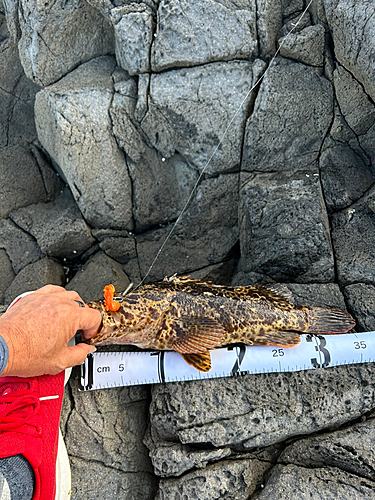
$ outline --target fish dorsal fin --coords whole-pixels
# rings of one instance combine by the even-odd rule
[[[214,348],[223,344],[224,340],[225,331],[222,325],[214,319],[202,317],[194,317],[184,316],[173,320],[172,325],[171,325],[175,333],[175,338],[172,344],[173,349],[181,353],[201,353]]]
[[[262,288],[266,289],[287,300],[289,303],[294,304],[295,300],[291,291],[286,285],[277,283],[271,283],[273,284],[262,285]]]
[[[198,370],[202,372],[208,372],[211,368],[211,360],[210,353],[208,350],[207,352],[199,353],[181,354],[181,355],[186,362]]]

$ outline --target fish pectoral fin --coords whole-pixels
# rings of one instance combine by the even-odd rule
[[[253,340],[250,345],[273,345],[283,347],[292,347],[299,344],[301,340],[299,333],[288,331],[270,331],[260,335],[256,336]]]
[[[200,371],[204,372],[208,372],[211,368],[211,362],[210,351],[200,353],[189,353],[184,354],[180,353],[183,358],[187,363],[195,368]]]
[[[189,317],[185,316],[177,319],[171,325],[175,333],[175,337],[172,343],[172,348],[180,353],[203,353],[209,350],[222,345],[224,341],[225,330],[220,323],[213,319],[201,317]]]

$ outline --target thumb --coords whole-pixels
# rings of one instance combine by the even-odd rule
[[[96,346],[88,345],[84,343],[81,343],[74,346],[70,346],[66,348],[64,359],[65,363],[67,367],[71,367],[82,364],[85,360],[88,354],[92,353],[96,351]]]

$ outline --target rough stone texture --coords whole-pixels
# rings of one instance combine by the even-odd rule
[[[150,274],[150,280],[161,279],[168,275],[187,272],[214,264],[224,260],[229,256],[233,248],[238,242],[237,209],[238,200],[237,196],[238,174],[226,174],[211,180],[203,181],[197,189],[193,201],[164,248],[163,258],[156,262]],[[145,275],[151,263],[171,228],[167,226],[166,228],[156,230],[137,237],[137,250],[141,274]],[[207,222],[207,231],[201,232],[201,226]]]
[[[345,287],[344,293],[348,306],[348,310],[353,314],[356,319],[356,327],[357,331],[375,331],[375,286],[361,283],[358,283]]]
[[[298,168],[307,168],[312,171],[316,169],[320,149],[324,138],[332,119],[333,102],[332,87],[329,81],[321,75],[321,70],[283,59],[279,59],[270,69],[264,78],[255,103],[254,111],[247,122],[244,149],[244,154],[242,168],[247,171],[266,172],[277,172],[285,170],[294,170]]]
[[[259,461],[254,465],[253,461],[239,460],[237,461],[224,461],[220,463],[206,467],[205,472],[197,471],[187,474],[180,479],[174,479],[166,481],[161,480],[159,484],[159,491],[154,500],[168,500],[172,498],[176,500],[183,500],[187,498],[198,498],[202,500],[226,499],[227,500],[247,500],[254,492],[257,486],[260,484],[263,473],[267,467],[267,465]]]
[[[375,454],[373,446],[375,429],[374,420],[372,419],[367,422],[357,424],[350,427],[350,428],[323,435],[300,440],[287,447],[280,456],[279,462],[284,463],[290,463],[306,467],[325,467],[327,466],[336,467],[353,474],[375,481]]]
[[[263,491],[257,496],[257,500],[274,500],[276,491],[278,500],[299,500],[302,498],[308,498],[311,500],[329,500],[339,498],[343,500],[370,500],[373,496],[374,483],[365,480],[352,474],[346,473],[337,468],[331,467],[311,469],[290,465],[286,466],[276,466]]]
[[[155,40],[152,46],[151,57],[152,71],[159,71],[171,67],[181,66],[185,67],[208,63],[208,62],[248,58],[257,55],[258,44],[256,34],[256,8],[255,3],[242,1],[227,2],[206,0],[195,2],[184,0],[161,0],[158,10],[157,29],[155,33]]]
[[[46,88],[37,95],[35,108],[38,136],[43,146],[57,162],[64,173],[74,196],[87,222],[95,227],[132,228],[131,188],[123,153],[118,147],[114,138],[111,134],[111,125],[108,112],[113,96],[113,85],[111,74],[115,66],[114,59],[107,57],[103,57],[84,64],[54,85]]]
[[[375,19],[371,2],[367,0],[323,0],[327,18],[332,34],[336,59],[362,83],[366,91],[373,100],[375,100],[375,68],[373,64],[373,53],[375,45]]]
[[[17,225],[33,236],[34,236],[42,252],[49,256],[72,259],[80,255],[94,243],[95,239],[91,236],[89,228],[85,222],[69,190],[67,188],[56,200],[50,203],[41,203],[23,208],[11,213],[11,218]]]
[[[42,259],[27,265],[19,272],[5,292],[4,299],[4,304],[10,304],[13,299],[23,292],[35,290],[47,284],[53,284],[61,286],[65,285],[65,276],[63,268],[59,263],[49,258],[46,257]]]
[[[18,13],[20,36],[18,45],[21,61],[27,77],[42,86],[48,85],[58,80],[81,63],[103,54],[111,52],[113,45],[113,32],[111,27],[97,11],[83,0],[74,0],[67,2],[60,0],[56,2],[43,3],[38,0],[7,0],[6,5],[14,3],[18,6]]]
[[[15,276],[12,266],[11,262],[5,250],[0,248],[0,265],[1,271],[0,294],[0,303],[3,304],[4,294],[7,289],[13,280]]]
[[[88,393],[78,393],[76,383],[71,382],[74,406],[67,420],[65,428],[65,440],[69,454],[73,456],[72,466],[77,473],[73,476],[72,487],[72,499],[84,498],[91,500],[98,498],[98,491],[106,498],[128,498],[132,500],[138,500],[142,498],[152,498],[155,491],[156,482],[152,474],[152,470],[146,447],[141,443],[147,422],[148,391],[143,386]]]
[[[325,31],[323,25],[315,25],[313,26],[309,26],[299,33],[291,34],[288,38],[279,40],[281,46],[280,53],[283,57],[299,61],[307,65],[316,66],[323,66],[324,60],[325,36]]]
[[[7,219],[0,219],[0,248],[4,249],[12,263],[12,267],[15,272],[18,273],[26,266],[40,259],[43,255],[40,249],[33,238],[19,228],[11,221]]]
[[[0,13],[0,114],[1,118],[0,123],[0,147],[12,145],[28,140],[34,140],[36,137],[33,108],[36,91],[40,88],[25,77],[19,58],[17,45],[14,39],[12,39],[7,29],[7,23],[4,15]]]
[[[240,226],[241,249],[244,271],[262,273],[275,280],[305,282],[328,282],[334,279],[334,265],[327,218],[318,173],[294,172],[294,173],[258,174],[242,173],[239,216]]]
[[[124,291],[129,284],[129,281],[120,264],[106,255],[102,252],[98,252],[90,258],[67,285],[67,290],[76,290],[85,302],[102,299],[103,295],[103,289],[105,285],[112,283],[118,291]]]
[[[375,191],[373,188],[367,196],[348,208],[332,216],[332,238],[336,259],[338,278],[340,283],[344,285],[359,282],[370,283],[374,283],[375,279],[374,273],[375,253],[374,247],[375,241],[374,229],[375,213]]]
[[[202,170],[213,153],[224,133],[229,121],[233,118],[232,124],[206,171],[208,173],[238,171],[240,159],[240,147],[242,140],[244,123],[250,98],[247,94],[259,69],[253,72],[253,64],[246,62],[218,63],[178,70],[173,70],[159,74],[152,74],[151,77],[147,112],[141,124],[142,128],[151,143],[163,157],[170,157],[176,150],[195,165]],[[239,105],[246,97],[246,102],[238,112]],[[258,61],[257,66],[260,70],[263,64]]]

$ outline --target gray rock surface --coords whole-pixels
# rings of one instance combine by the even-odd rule
[[[258,61],[254,67],[250,62],[222,62],[190,68],[165,72],[151,75],[148,103],[148,109],[141,126],[151,143],[163,157],[170,157],[176,150],[195,165],[202,170],[218,145],[229,122],[233,118],[231,126],[206,171],[208,173],[238,171],[240,159],[240,146],[242,142],[244,124],[250,99],[247,93],[264,64]]]
[[[357,283],[345,287],[344,292],[349,311],[356,317],[356,327],[357,331],[375,331],[375,287],[372,285],[361,283]]]
[[[298,63],[283,59],[279,59],[270,69],[264,78],[256,100],[254,110],[247,122],[242,169],[247,171],[266,172],[277,172],[304,168],[312,171],[316,170],[321,145],[332,119],[333,102],[332,87],[329,81],[321,74],[321,70]]]
[[[339,498],[343,500],[370,500],[373,496],[373,482],[364,480],[352,474],[346,473],[337,468],[329,467],[310,469],[304,467],[298,467],[291,465],[286,466],[276,466],[267,482],[267,484],[261,493],[257,496],[257,500],[274,500],[276,491],[278,500],[298,500],[302,498],[308,498],[312,500],[329,500]]]
[[[246,59],[257,55],[256,16],[257,15],[255,2],[233,1],[235,2],[202,0],[198,2],[191,2],[184,0],[162,0],[159,5],[157,15],[157,27],[151,53],[151,63],[153,71],[159,71],[167,68],[179,66],[185,67],[198,65],[216,61],[239,59]]]
[[[35,262],[31,263],[26,266],[18,273],[5,292],[4,299],[5,304],[10,304],[12,300],[22,293],[35,290],[47,284],[53,284],[61,286],[64,286],[65,282],[65,275],[62,265],[55,261],[47,257],[45,257]]]
[[[86,221],[94,227],[132,228],[131,187],[123,152],[119,149],[114,138],[111,134],[111,124],[108,112],[113,96],[113,84],[111,75],[115,66],[115,61],[107,56],[84,64],[54,85],[50,86],[38,93],[35,106],[36,120],[39,139],[44,147],[60,166]]]
[[[281,48],[280,53],[283,57],[301,62],[307,65],[316,66],[323,66],[324,60],[325,36],[325,31],[322,25],[307,26],[303,31],[295,34],[291,34],[288,38],[282,39],[279,41]]]
[[[69,290],[76,290],[85,302],[102,299],[103,295],[103,289],[105,285],[112,283],[118,291],[122,291],[126,289],[129,284],[129,280],[122,268],[121,264],[107,256],[102,252],[98,252],[91,257],[83,266],[80,270],[77,271],[73,278],[66,287]]]
[[[159,491],[155,498],[157,500],[167,500],[173,498],[177,500],[182,500],[188,498],[198,498],[204,500],[218,499],[235,500],[246,500],[253,494],[260,482],[267,465],[259,461],[240,460],[234,461],[223,461],[219,464],[207,466],[204,472],[199,470],[187,474],[180,479],[171,479],[167,481],[161,480],[159,484]]]
[[[374,272],[373,274],[375,256],[374,247],[374,227],[375,213],[373,212],[375,192],[373,188],[368,195],[348,208],[337,213],[332,216],[332,240],[336,259],[338,278],[341,284],[346,285],[359,282],[370,283],[374,283]],[[355,246],[351,243],[355,241]]]
[[[50,3],[42,3],[37,0],[7,0],[7,4],[16,4],[18,8],[18,15],[20,38],[18,43],[20,58],[27,77],[41,86],[46,86],[58,80],[78,65],[97,56],[111,52],[113,45],[113,32],[111,27],[96,9],[83,0],[74,0],[67,3],[61,0]]]
[[[375,429],[374,420],[370,419],[369,421],[357,424],[343,430],[339,430],[335,432],[297,441],[285,449],[280,456],[279,462],[289,464],[294,464],[299,466],[312,468],[329,466],[338,468],[360,477],[366,478],[375,481],[375,454],[373,446],[374,435]]]
[[[0,263],[1,273],[0,296],[0,303],[3,305],[4,293],[10,285],[14,278],[15,274],[12,268],[11,262],[5,250],[0,248]]]
[[[83,218],[81,213],[74,201],[70,192],[67,188],[57,199],[49,203],[41,203],[27,206],[11,213],[11,218],[16,224],[35,238],[42,252],[51,257],[58,257],[68,259],[72,259],[79,256],[93,244],[95,240],[91,235],[90,230]]]
[[[320,184],[318,172],[299,171],[293,173],[261,174],[241,173],[241,186],[239,216],[240,228],[241,253],[244,271],[261,273],[275,280],[305,282],[326,282],[333,281],[334,273],[334,264],[329,232],[329,225]]]
[[[8,219],[0,219],[0,248],[5,250],[11,262],[14,272],[18,273],[26,266],[42,258],[43,254],[33,238],[15,225],[13,222]]]

